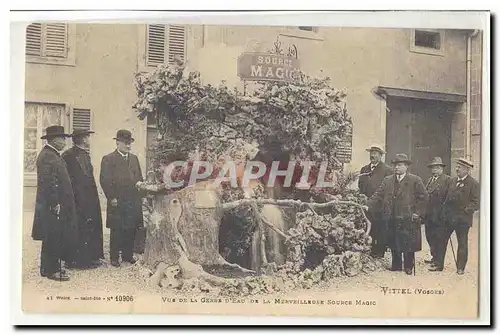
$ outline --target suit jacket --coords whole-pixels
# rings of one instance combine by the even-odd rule
[[[34,219],[32,231],[32,239],[39,240],[49,239],[58,243],[61,247],[61,253],[60,258],[67,260],[74,256],[73,251],[77,238],[76,231],[77,223],[75,206],[72,186],[65,162],[56,150],[46,145],[38,155],[37,162],[37,184],[36,201]],[[55,214],[53,208],[58,205],[60,205],[59,217]]]
[[[457,185],[458,178],[456,176],[450,180],[446,198],[444,203],[443,216],[448,225],[459,226],[463,226],[465,225],[472,226],[473,214],[475,211],[479,210],[480,204],[480,190],[479,183],[470,175]]]
[[[101,209],[97,187],[94,176],[94,171],[89,153],[85,150],[74,146],[62,153],[62,157],[66,163],[69,175],[71,179],[74,195],[77,215],[80,228],[85,228],[90,229],[89,237],[92,244],[91,248],[93,252],[97,253],[99,257],[103,257],[103,236]]]
[[[426,190],[429,195],[429,199],[427,205],[425,221],[426,221],[426,224],[440,224],[441,222],[443,205],[446,198],[448,188],[451,177],[445,174],[441,174],[436,181],[432,182],[432,176],[427,180],[426,185]]]
[[[372,172],[369,164],[362,167],[360,171],[360,174],[368,173],[368,175],[361,175],[359,178],[358,185],[360,193],[364,194],[369,198],[373,195],[384,179],[386,177],[393,174],[393,170],[389,166],[382,162],[380,162],[375,168]]]
[[[143,180],[140,164],[136,155],[129,153],[127,161],[116,149],[115,151],[104,156],[101,163],[100,183],[107,199],[107,214],[106,227],[111,228],[134,228],[143,226],[142,199],[141,193],[136,187],[136,183]],[[116,198],[119,206],[115,207],[111,205],[111,200]]]
[[[392,175],[385,178],[377,190],[368,201],[368,205],[371,211],[382,210],[382,219],[388,223],[389,227],[389,234],[388,243],[390,248],[401,252],[409,252],[421,250],[421,231],[420,222],[412,220],[412,215],[416,214],[424,218],[428,195],[420,177],[407,173],[397,188],[396,181],[396,176]]]

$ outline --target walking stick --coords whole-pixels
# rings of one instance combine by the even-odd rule
[[[456,267],[457,270],[458,268],[457,259],[455,254],[454,247],[452,241],[451,236],[450,234],[449,243],[450,241],[453,256]]]

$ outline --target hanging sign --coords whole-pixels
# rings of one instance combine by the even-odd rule
[[[241,79],[249,81],[258,81],[262,80],[279,81],[292,81],[297,77],[299,69],[299,60],[293,57],[288,56],[264,53],[243,53],[238,59],[238,75]]]
[[[281,42],[277,39],[272,49],[268,53],[252,52],[243,53],[238,59],[238,75],[242,80],[251,81],[258,81],[262,80],[275,81],[294,81],[298,76],[299,70],[298,48],[294,45],[290,45],[286,54],[281,45]]]

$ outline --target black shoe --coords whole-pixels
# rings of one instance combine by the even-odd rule
[[[413,269],[405,269],[404,272],[408,275],[412,275],[413,271]]]
[[[428,270],[432,272],[436,272],[443,271],[443,267],[438,266],[434,264],[434,265],[429,268]]]
[[[457,269],[457,274],[460,275],[464,275],[464,270],[460,269],[458,271]]]
[[[102,262],[99,260],[93,260],[91,263],[90,267],[94,268],[98,267],[102,265]]]
[[[434,258],[431,259],[425,260],[424,259],[424,263],[429,264],[434,264],[435,262]]]
[[[112,266],[116,267],[120,267],[120,263],[116,260],[112,260],[111,263]]]
[[[402,271],[402,268],[396,267],[391,267],[387,269],[390,271],[395,271],[393,272],[398,271]]]
[[[63,281],[67,281],[70,279],[66,272],[57,272],[47,276],[47,278],[52,279],[50,280]]]

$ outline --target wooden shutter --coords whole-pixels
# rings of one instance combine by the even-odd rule
[[[148,66],[156,66],[165,62],[166,30],[166,25],[148,25],[147,34],[147,57],[146,61]]]
[[[67,58],[67,53],[68,33],[67,24],[61,23],[52,23],[48,24],[44,23],[34,23],[27,26],[26,37],[26,55],[43,56],[63,58]]]
[[[182,25],[148,25],[147,30],[147,39],[146,62],[147,66],[155,66],[167,63],[172,63],[176,57],[184,62],[186,57],[186,28]]]
[[[72,130],[79,129],[85,129],[87,130],[91,129],[91,111],[87,109],[73,109],[72,118]]]
[[[179,25],[168,25],[168,59],[169,63],[172,63],[176,57],[177,57],[184,62],[185,58],[186,36],[185,26]]]
[[[66,57],[67,51],[67,25],[63,23],[52,23],[45,25],[45,55],[53,57]]]
[[[28,25],[26,33],[26,55],[42,56],[42,24],[38,23],[34,23],[29,25]]]

